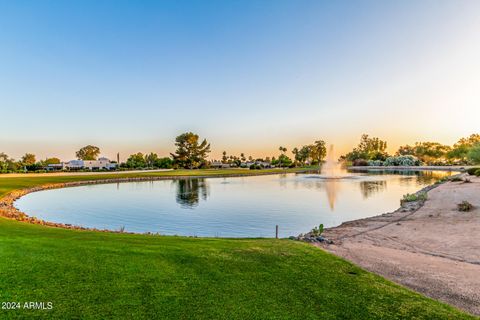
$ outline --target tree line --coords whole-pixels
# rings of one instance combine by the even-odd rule
[[[432,165],[456,165],[480,164],[480,134],[473,134],[468,137],[462,138],[452,146],[444,145],[437,142],[417,142],[413,145],[402,145],[393,155],[387,154],[387,142],[381,139],[364,134],[361,138],[359,144],[350,152],[342,156],[338,159],[356,165],[383,165],[400,164],[415,165],[421,163]],[[130,155],[126,161],[119,164],[119,169],[164,168],[185,168],[189,169],[208,168],[213,164],[207,160],[212,147],[206,139],[201,139],[196,133],[187,132],[175,137],[175,152],[171,153],[169,157],[160,157],[155,153],[144,154],[140,152]],[[288,149],[283,146],[278,147],[279,154],[275,156],[255,159],[242,153],[238,156],[230,155],[223,151],[221,160],[213,161],[238,167],[247,164],[257,169],[265,165],[279,167],[289,167],[321,164],[326,156],[326,143],[322,140],[316,140],[314,143],[291,149],[292,158],[287,155]],[[26,153],[18,162],[4,153],[0,153],[0,172],[42,171],[51,164],[61,164],[61,159],[54,157],[38,161],[33,153]],[[100,148],[89,144],[77,151],[75,156],[80,160],[96,160],[100,154]]]
[[[180,135],[175,138],[175,152],[171,153],[169,157],[160,157],[155,153],[144,154],[140,152],[130,155],[126,161],[118,164],[118,169],[176,168],[184,168],[191,169],[206,168],[210,167],[212,163],[208,159],[211,148],[210,144],[206,139],[202,139],[196,134],[191,132],[187,132]],[[305,145],[299,148],[295,148],[291,151],[293,155],[293,159],[287,155],[287,147],[279,146],[279,156],[275,156],[255,159],[251,156],[247,156],[243,153],[238,156],[232,155],[228,156],[225,150],[220,163],[238,167],[246,164],[253,165],[257,169],[266,165],[280,167],[290,167],[309,164],[317,164],[323,161],[326,155],[326,148],[324,140],[318,140],[310,145]],[[51,164],[61,164],[60,158],[49,158],[41,161],[37,161],[35,155],[30,153],[25,154],[18,162],[10,158],[4,153],[0,153],[0,172],[42,171]],[[96,160],[101,152],[98,146],[88,145],[75,152],[77,160]]]
[[[411,157],[412,161],[418,160],[418,163],[430,165],[459,165],[480,164],[480,134],[473,134],[468,137],[459,139],[453,146],[446,145],[436,142],[417,142],[413,145],[406,145],[400,146],[394,155],[391,155],[386,152],[387,146],[387,142],[376,137],[371,137],[367,134],[363,134],[358,145],[350,152],[342,156],[339,160],[350,162],[355,165],[381,164],[386,161],[393,162],[395,157]]]

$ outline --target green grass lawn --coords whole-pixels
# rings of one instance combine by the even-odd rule
[[[95,319],[123,318],[130,319],[150,319],[161,318],[184,319],[433,319],[471,319],[475,318],[442,303],[429,299],[390,282],[310,245],[287,240],[261,239],[206,239],[107,233],[61,229],[29,224],[0,218],[0,301],[26,302],[31,301],[53,302],[53,310],[0,310],[0,318]],[[2,195],[10,190],[35,184],[82,179],[86,177],[44,177],[40,178],[1,178],[0,185]]]

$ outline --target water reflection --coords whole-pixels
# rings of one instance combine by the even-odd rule
[[[315,171],[311,171],[304,173],[297,173],[296,176],[304,176],[306,179],[299,179],[294,182],[296,189],[300,183],[304,188],[321,190],[324,191],[331,211],[335,211],[335,205],[339,194],[342,193],[341,189],[343,185],[349,181],[354,183],[358,183],[361,194],[364,200],[386,191],[387,187],[387,180],[392,178],[392,176],[396,177],[396,184],[406,187],[414,187],[432,184],[442,178],[452,176],[452,172],[434,171],[398,170],[362,170],[348,171],[344,169],[338,171],[336,175],[332,176],[321,174]],[[376,176],[389,176],[384,179]],[[281,181],[281,185],[285,186],[285,181]]]
[[[383,192],[387,187],[387,181],[385,180],[380,180],[376,181],[361,181],[359,185],[360,185],[360,189],[362,193],[364,199],[366,199],[373,195],[377,193]]]
[[[128,232],[157,232],[168,235],[184,235],[238,237],[271,237],[275,235],[275,226],[279,225],[281,238],[302,233],[321,223],[328,227],[335,226],[347,221],[376,215],[382,212],[390,212],[398,208],[398,201],[404,194],[414,192],[446,174],[441,172],[373,172],[344,174],[332,176],[316,173],[295,174],[234,178],[179,179],[174,181],[131,182],[114,185],[110,184],[94,185],[43,191],[29,194],[16,201],[15,206],[28,214],[44,220],[101,229],[117,230],[122,225]]]
[[[206,201],[209,195],[209,187],[208,183],[205,179],[201,178],[194,179],[185,179],[173,180],[172,183],[176,185],[176,202],[184,208],[193,208],[198,206],[200,199]]]
[[[338,179],[329,179],[325,180],[325,189],[330,209],[333,211],[335,210],[335,203],[337,199],[337,194],[339,193],[339,189],[340,185],[338,183]]]

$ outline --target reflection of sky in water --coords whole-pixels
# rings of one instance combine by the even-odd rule
[[[280,236],[298,235],[321,223],[328,227],[338,225],[345,221],[376,215],[395,210],[402,195],[414,192],[449,173],[439,172],[411,172],[407,174],[392,174],[385,172],[352,173],[350,177],[342,179],[325,179],[315,174],[291,174],[250,177],[170,180],[148,182],[137,182],[87,186],[43,191],[27,195],[16,202],[17,207],[28,214],[46,220],[98,228],[117,230],[124,226],[127,232],[158,232],[162,234],[237,237],[274,236],[275,225],[280,225]]]

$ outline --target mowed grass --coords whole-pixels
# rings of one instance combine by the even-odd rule
[[[466,319],[470,317],[446,305],[421,296],[312,246],[288,240],[252,239],[204,239],[105,233],[65,230],[0,219],[0,301],[40,301],[53,303],[53,310],[1,310],[1,319],[41,317],[51,319],[106,319],[113,318],[146,319],[164,318],[177,319],[428,319]]]
[[[286,240],[262,239],[209,239],[106,233],[53,228],[0,218],[0,302],[53,302],[53,310],[0,310],[0,319],[26,318],[65,319],[300,319],[473,319],[473,317],[442,303],[429,299],[363,270],[339,258],[307,244]],[[92,177],[0,178],[0,191],[3,195],[10,190],[45,183],[73,181]]]

